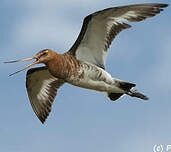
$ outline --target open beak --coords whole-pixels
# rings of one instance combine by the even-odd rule
[[[35,57],[23,59],[14,61],[4,62],[5,63],[9,63],[22,62],[35,59],[37,60],[31,64],[30,64],[27,66],[18,71],[15,72],[9,75],[10,76],[11,76],[20,72],[34,65],[39,63],[39,61],[37,57],[35,55]]]

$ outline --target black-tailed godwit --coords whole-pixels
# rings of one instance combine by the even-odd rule
[[[29,98],[33,109],[40,121],[44,123],[51,110],[52,104],[54,100],[57,93],[58,88],[62,86],[65,82],[79,87],[96,90],[104,93],[108,96],[110,100],[114,101],[126,94],[130,96],[140,98],[146,100],[149,98],[139,92],[131,89],[136,86],[134,83],[126,82],[112,77],[109,73],[105,71],[105,61],[108,49],[111,43],[115,36],[123,30],[131,27],[130,25],[124,22],[138,22],[150,17],[152,17],[161,12],[164,8],[168,6],[167,4],[155,4],[140,4],[132,5],[110,8],[100,11],[99,11],[87,16],[84,20],[82,28],[80,33],[76,41],[69,51],[63,54],[58,54],[52,50],[48,49],[43,50],[36,54],[34,57],[21,60],[6,62],[7,63],[19,62],[36,59],[36,61],[22,69],[10,75],[15,74],[36,64],[43,63],[46,65],[43,67],[33,68],[28,70],[26,78],[26,86]]]

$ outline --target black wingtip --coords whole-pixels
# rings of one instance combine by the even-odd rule
[[[154,4],[154,7],[164,8],[169,6],[169,4],[160,3],[152,3],[152,6]]]
[[[169,6],[169,4],[161,4],[161,7],[164,8]]]
[[[45,120],[39,119],[42,124],[46,123],[45,122]]]
[[[155,5],[154,5],[153,9],[157,9],[156,8],[160,10],[158,11],[164,11],[163,7],[164,8],[165,8],[169,6],[169,4],[165,4],[159,3]]]
[[[41,116],[38,116],[38,118],[42,124],[44,124],[46,120],[47,119]]]

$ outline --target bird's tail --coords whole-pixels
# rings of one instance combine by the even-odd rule
[[[148,100],[148,97],[139,92],[135,90],[131,90],[132,88],[136,86],[136,84],[128,82],[123,81],[118,79],[114,79],[115,83],[116,86],[125,91],[125,93],[107,93],[107,95],[110,99],[110,100],[114,101],[118,99],[124,95],[125,94],[126,94],[132,97],[136,97],[144,100]]]

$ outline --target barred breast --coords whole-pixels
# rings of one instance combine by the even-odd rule
[[[47,65],[50,73],[54,76],[58,78],[62,79],[71,84],[79,87],[96,90],[101,91],[106,91],[109,86],[107,85],[110,85],[114,83],[113,79],[112,79],[111,75],[101,68],[93,64],[86,62],[81,61],[76,59],[74,56],[68,54],[65,54],[61,55],[57,55],[54,63],[54,61],[51,63],[50,61]]]

